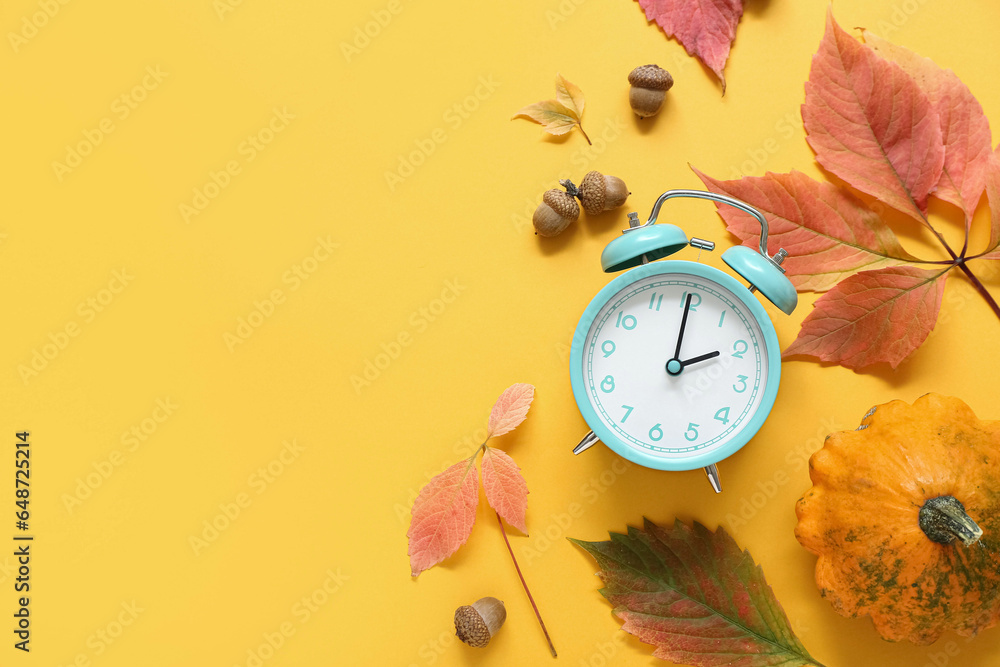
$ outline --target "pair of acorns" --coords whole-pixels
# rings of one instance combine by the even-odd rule
[[[586,174],[579,187],[567,179],[559,180],[565,190],[553,189],[544,192],[542,203],[536,208],[532,219],[536,234],[547,237],[557,236],[580,216],[580,203],[588,215],[595,215],[622,206],[630,194],[626,185],[620,178],[604,175],[597,171],[592,171]]]

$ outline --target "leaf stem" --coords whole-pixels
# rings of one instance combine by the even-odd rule
[[[975,276],[967,265],[965,255],[965,247],[961,256],[957,255],[944,238],[943,235],[939,232],[925,219],[925,223],[948,253],[953,259],[953,265],[963,272],[970,281],[975,289],[984,299],[993,311],[996,316],[1000,319],[1000,306],[992,296],[980,280]]]
[[[544,634],[553,658],[557,658],[557,653],[531,594],[520,569],[506,533],[501,516],[497,512],[496,514],[504,540],[516,569],[519,578],[525,591]]]
[[[582,122],[578,121],[577,120],[577,124],[581,132],[587,141],[589,145],[593,145],[587,134],[582,126]]]
[[[1000,318],[1000,306],[992,296],[983,284],[972,272],[964,260],[955,263],[958,267],[967,277],[973,285],[976,290],[986,301],[998,318]]]

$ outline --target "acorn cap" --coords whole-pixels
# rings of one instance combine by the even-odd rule
[[[503,624],[506,618],[506,612],[503,602],[493,597],[485,597],[470,605],[461,606],[456,610],[454,619],[456,630],[456,634],[461,641],[473,647],[485,647]]]
[[[578,218],[580,213],[580,208],[575,198],[563,190],[555,189],[550,189],[543,194],[543,202],[553,209],[557,213],[562,217],[574,220]]]
[[[673,79],[669,72],[654,64],[650,64],[635,68],[629,75],[628,78],[629,83],[633,86],[646,89],[667,91],[673,86]]]
[[[584,177],[578,189],[579,193],[579,197],[588,215],[597,215],[604,211],[605,197],[605,185],[603,175],[597,171],[590,171]]]

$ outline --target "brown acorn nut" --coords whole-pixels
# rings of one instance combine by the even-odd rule
[[[572,222],[578,219],[580,212],[580,208],[574,197],[565,191],[557,189],[552,189],[545,192],[543,196],[543,201],[535,210],[532,220],[537,234],[546,237],[553,237],[565,230]]]
[[[628,80],[631,85],[629,99],[631,108],[638,116],[643,118],[652,116],[658,113],[664,104],[666,91],[672,87],[673,83],[672,76],[665,70],[654,64],[649,64],[635,69],[628,75]]]
[[[592,171],[586,174],[579,187],[577,195],[584,209],[588,215],[597,215],[605,211],[613,209],[623,205],[630,194],[626,185],[620,178],[604,175],[597,171]]]
[[[470,605],[465,605],[458,608],[455,613],[454,619],[456,630],[456,634],[461,641],[473,647],[485,647],[503,624],[506,618],[506,611],[503,602],[493,597],[485,597]]]

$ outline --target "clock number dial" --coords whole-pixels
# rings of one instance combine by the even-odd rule
[[[635,329],[637,325],[637,319],[632,315],[625,315],[621,312],[619,312],[617,321],[615,326],[629,330]]]
[[[690,292],[692,298],[690,310],[694,312],[702,302],[702,296],[697,292]],[[680,303],[680,307],[682,310],[685,306],[689,292],[685,291],[681,294]]]
[[[725,425],[729,423],[729,417],[730,407],[723,407],[716,412],[714,416],[715,420],[719,421]]]
[[[620,443],[658,458],[674,459],[689,457],[723,447],[745,429],[758,410],[767,384],[768,356],[763,332],[749,306],[725,286],[695,274],[678,273],[652,274],[629,283],[605,302],[594,316],[583,344],[582,364],[588,399],[598,419]],[[684,330],[679,358],[676,350],[683,319]],[[678,303],[680,308],[662,308],[662,303]],[[643,317],[643,327],[638,327],[638,318]]]
[[[692,442],[698,439],[698,431],[697,429],[700,425],[692,422],[689,423],[684,435],[685,439]]]

